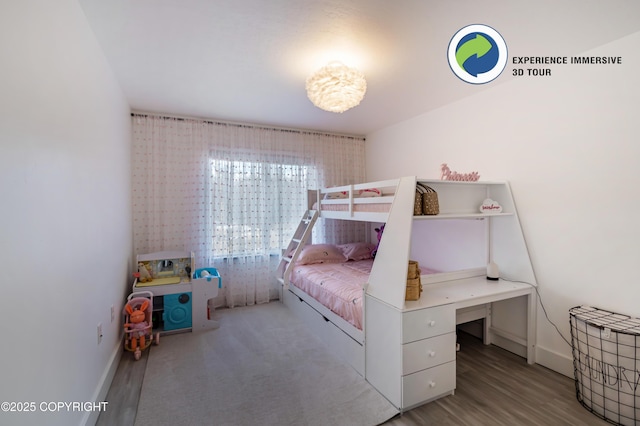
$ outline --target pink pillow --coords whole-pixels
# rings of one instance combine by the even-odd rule
[[[303,265],[307,264],[328,263],[338,263],[347,261],[346,257],[343,253],[337,246],[329,244],[315,244],[313,245],[306,245],[298,258],[297,263]]]
[[[342,191],[340,192],[330,192],[325,194],[324,199],[328,199],[326,200],[333,199],[341,199],[348,198],[348,194],[346,191]]]
[[[351,243],[339,245],[338,248],[340,248],[345,257],[349,260],[364,260],[372,258],[371,253],[376,248],[376,244],[361,242],[357,242],[355,243]]]
[[[358,196],[361,197],[378,197],[382,196],[382,192],[380,189],[376,188],[370,188],[362,190],[358,191]]]

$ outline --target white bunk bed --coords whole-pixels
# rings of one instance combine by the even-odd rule
[[[290,264],[292,268],[297,256],[291,256],[282,262],[278,275],[287,278],[281,281],[283,285],[282,300],[288,307],[307,323],[314,333],[353,367],[360,375],[365,376],[364,330],[355,326],[319,302],[307,293],[294,285],[291,285],[286,267]],[[317,216],[322,218],[361,221],[377,223],[386,223],[393,205],[400,179],[389,180],[342,186],[308,191],[308,206],[311,212],[316,212]],[[373,197],[359,197],[360,192],[375,188],[381,191],[381,195]],[[364,298],[367,282],[362,282],[362,298]],[[310,220],[308,224],[309,233],[315,220]],[[303,238],[299,238],[300,248],[304,246]],[[343,198],[328,198],[337,194]],[[305,219],[311,216],[305,214]],[[293,246],[299,244],[293,241]],[[364,311],[362,320],[364,324]],[[287,251],[291,251],[291,245]]]
[[[309,221],[305,236],[294,238],[278,270],[282,285],[282,300],[319,337],[401,411],[455,392],[455,325],[462,322],[484,318],[484,342],[499,344],[526,357],[529,364],[534,362],[536,298],[534,288],[530,285],[505,281],[485,281],[486,268],[466,268],[422,277],[424,292],[419,301],[405,301],[405,295],[408,261],[421,255],[412,239],[414,224],[435,219],[458,220],[480,219],[486,230],[486,256],[499,264],[503,275],[535,285],[535,279],[509,187],[506,182],[449,182],[410,177],[321,189],[311,192],[309,207],[314,219]],[[323,218],[385,223],[385,230],[367,281],[362,283],[363,307],[362,329],[357,328],[289,282],[290,272],[317,216]],[[439,193],[440,214],[435,216],[413,216],[416,181],[427,183]],[[485,197],[499,201],[504,210],[499,214],[480,213],[479,208]],[[502,328],[493,325],[492,317],[502,318],[522,312],[524,307],[525,316]],[[380,189],[382,196],[370,197],[358,196],[372,188]],[[505,299],[516,306],[503,306]]]

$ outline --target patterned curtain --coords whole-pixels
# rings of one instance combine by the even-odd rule
[[[307,189],[362,182],[364,178],[364,139],[346,136],[199,120],[141,115],[133,115],[133,188],[134,250],[139,254],[165,250],[186,250],[195,252],[196,267],[211,266],[218,269],[222,277],[224,291],[217,304],[231,307],[263,303],[278,297],[278,286],[273,276],[282,249],[286,247],[307,206]],[[316,242],[341,243],[366,239],[366,227],[363,223],[325,220],[316,225],[314,236]]]

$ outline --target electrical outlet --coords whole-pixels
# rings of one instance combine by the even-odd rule
[[[102,324],[98,322],[97,329],[98,344],[100,344],[103,336],[102,328]]]
[[[110,311],[111,313],[111,323],[112,321],[112,324],[115,319],[115,310],[114,305],[111,305]]]

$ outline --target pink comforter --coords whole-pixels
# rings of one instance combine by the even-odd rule
[[[290,282],[311,296],[323,305],[350,323],[358,329],[362,331],[363,311],[363,288],[368,279],[373,261],[373,259],[359,261],[350,261],[343,263],[330,263],[306,265],[295,265],[291,275]]]

